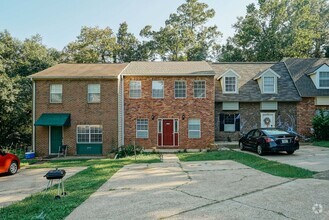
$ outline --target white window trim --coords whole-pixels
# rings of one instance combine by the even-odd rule
[[[136,119],[136,128],[135,126],[136,130],[136,140],[137,138],[140,139],[148,139],[149,137],[149,120],[145,118],[140,118]],[[137,130],[137,125],[138,125],[137,121],[140,120],[147,120],[147,130]],[[147,131],[147,137],[138,137],[138,131]]]
[[[142,82],[139,80],[133,80],[129,81],[129,98],[134,99],[140,99],[142,96]],[[140,90],[139,88],[140,92],[140,96],[138,97],[131,97],[131,86],[130,88],[131,84],[130,83],[132,82],[139,82],[140,84]]]
[[[236,76],[224,76],[223,79],[223,86],[224,84],[223,88],[224,87],[223,89],[224,93],[229,94],[237,94],[238,92],[237,85],[238,87],[238,77]],[[226,78],[235,78],[235,91],[226,91]]]
[[[152,80],[152,98],[157,99],[163,99],[164,97],[164,81],[162,80]],[[162,92],[162,97],[154,97],[153,90],[153,82],[156,82],[154,81],[162,82],[163,87]]]
[[[104,137],[103,126],[101,125],[77,125],[76,130],[76,143],[79,144],[102,144],[103,142],[103,135]],[[101,132],[102,137],[102,141],[100,142],[91,142],[91,136],[90,127],[94,127],[93,126],[101,127],[102,129],[102,134]],[[88,132],[89,136],[89,142],[79,142],[78,136],[79,132],[78,134],[78,127],[80,126],[88,126],[89,128],[89,134]],[[99,134],[98,132],[97,134]]]
[[[277,92],[277,77],[275,76],[262,76],[263,92],[263,94],[276,94]],[[271,78],[273,78],[273,83],[274,83],[273,87],[274,91],[266,92],[265,89],[265,79],[266,77]]]
[[[50,98],[49,96],[50,103],[59,104],[57,103],[62,103],[63,101],[63,85],[61,84],[51,84],[50,87]],[[61,93],[53,93],[52,90],[52,86],[55,85],[60,85],[61,87]],[[59,102],[52,101],[52,94],[61,94],[61,101]]]
[[[99,84],[88,84],[87,89],[87,99],[88,103],[100,103],[101,101],[101,85]],[[89,100],[89,94],[99,94],[100,98],[100,100],[98,101],[93,101]],[[95,85],[99,85],[99,93],[89,92],[89,86],[93,86]]]
[[[177,99],[183,99],[187,98],[187,84],[186,80],[175,80],[174,83],[174,98]],[[184,82],[185,84],[185,96],[183,97],[176,97],[176,93],[175,84],[177,82]]]
[[[202,127],[201,129],[201,119],[197,118],[191,118],[189,119],[188,120],[188,138],[191,139],[201,139],[202,135],[201,134]],[[199,124],[200,130],[190,130],[189,127],[189,121],[192,120],[199,120]],[[199,133],[199,137],[190,137],[190,131],[198,131]]]
[[[320,89],[329,89],[329,87],[321,87],[320,84],[320,72],[329,72],[329,71],[322,70],[324,71],[318,71],[317,76],[317,88]]]
[[[198,99],[202,99],[207,98],[207,88],[206,90],[207,87],[206,80],[194,80],[193,83],[193,97]],[[194,83],[197,82],[204,82],[205,88],[204,87],[204,92],[205,96],[203,97],[197,97],[195,96],[195,92]]]

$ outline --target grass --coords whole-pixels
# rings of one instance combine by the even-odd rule
[[[329,148],[329,141],[314,141],[313,144],[315,146],[317,146]]]
[[[9,219],[56,219],[63,219],[67,216],[77,207],[83,202],[103,184],[116,172],[125,165],[133,163],[147,163],[158,162],[160,161],[158,155],[142,155],[138,156],[136,162],[133,157],[116,160],[105,159],[81,160],[65,160],[51,161],[41,164],[32,165],[31,168],[60,168],[82,166],[86,166],[88,168],[65,180],[65,191],[69,194],[65,197],[56,201],[54,197],[58,191],[55,185],[48,193],[42,192],[34,194],[30,197],[28,197],[21,201],[4,208],[0,208],[0,220]]]
[[[282,177],[297,178],[311,178],[316,172],[311,171],[301,168],[296,167],[289,165],[280,163],[275,161],[271,161],[251,154],[230,150],[225,151],[204,152],[196,153],[187,153],[177,154],[177,155],[181,161],[193,161],[216,160],[232,160],[240,163],[260,171],[273,175]]]

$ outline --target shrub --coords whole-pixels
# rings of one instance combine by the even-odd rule
[[[128,144],[130,145],[124,145],[119,148],[118,154],[117,158],[121,158],[129,156],[133,156],[134,154],[134,145],[132,144]],[[138,154],[142,153],[142,147],[137,145],[135,145],[136,154]]]
[[[329,140],[329,114],[325,114],[325,112],[321,110],[318,115],[316,115],[313,119],[312,123],[314,131],[314,136],[316,140]]]

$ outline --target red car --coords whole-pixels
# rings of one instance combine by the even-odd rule
[[[19,158],[15,155],[14,154],[6,153],[0,149],[0,173],[8,173],[12,175],[13,174],[17,173],[18,169],[20,169],[20,162]]]

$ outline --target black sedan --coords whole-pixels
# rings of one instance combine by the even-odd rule
[[[289,154],[294,154],[295,150],[299,149],[299,140],[298,136],[294,135],[282,130],[276,129],[267,129],[254,129],[250,131],[239,140],[239,146],[241,150],[249,149],[254,150],[260,155],[262,155],[267,152],[276,152],[285,151]]]

